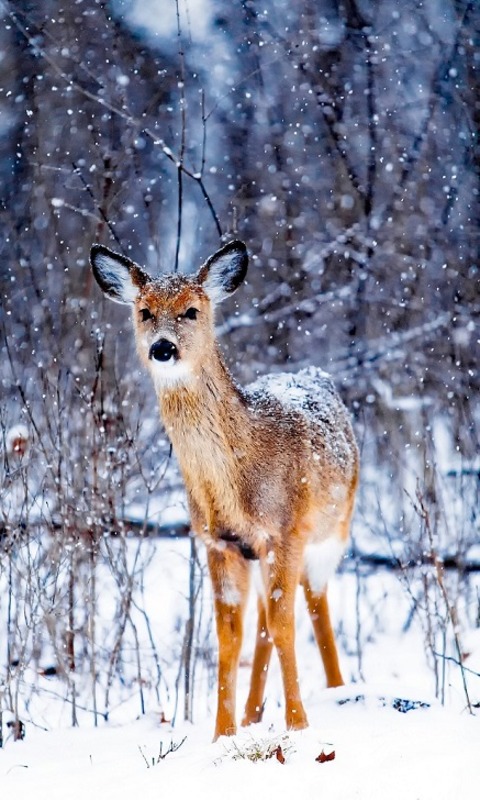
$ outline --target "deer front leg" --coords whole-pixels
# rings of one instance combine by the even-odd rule
[[[243,618],[249,583],[249,564],[241,555],[229,550],[219,552],[211,549],[208,553],[208,564],[213,587],[216,624],[219,652],[218,672],[217,707],[214,741],[221,735],[233,735],[236,731],[235,713],[236,709],[236,689],[238,665],[243,637]]]
[[[281,669],[286,705],[285,714],[287,729],[301,729],[308,726],[308,720],[301,700],[295,651],[295,628],[294,607],[296,590],[298,583],[301,558],[301,548],[296,552],[293,546],[288,549],[284,547],[275,549],[273,562],[267,567],[267,621],[268,629],[277,650]]]
[[[257,631],[253,664],[249,693],[246,703],[242,724],[244,726],[261,721],[263,713],[263,699],[269,663],[273,645],[273,641],[268,633],[266,608],[263,599],[258,598],[258,614]]]

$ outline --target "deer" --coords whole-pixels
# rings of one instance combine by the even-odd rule
[[[247,275],[248,257],[246,245],[237,239],[222,246],[193,274],[172,273],[153,278],[134,261],[100,244],[93,244],[90,258],[94,276],[104,294],[113,301],[130,305],[138,355],[153,381],[161,417],[184,480],[193,534],[204,543],[213,594],[218,650],[217,705],[214,738],[236,733],[236,684],[243,636],[244,614],[253,571],[259,572],[257,592],[258,615],[251,680],[241,725],[249,725],[262,720],[267,673],[273,646],[278,655],[285,699],[286,729],[299,730],[309,725],[301,697],[295,647],[295,595],[301,585],[326,674],[327,688],[344,685],[327,598],[327,585],[346,550],[359,475],[359,455],[350,417],[329,376],[317,367],[263,376],[244,389],[236,383],[224,361],[215,332],[215,308],[237,290]]]

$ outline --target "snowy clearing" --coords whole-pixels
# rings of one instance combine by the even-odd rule
[[[0,779],[3,796],[35,797],[39,800],[75,800],[86,797],[121,800],[134,796],[148,800],[164,796],[212,798],[289,798],[300,792],[306,798],[321,796],[332,798],[386,798],[450,800],[455,797],[478,798],[480,730],[477,720],[436,707],[401,713],[389,707],[382,707],[381,694],[359,686],[321,692],[314,707],[310,707],[311,727],[303,732],[287,734],[292,750],[287,752],[285,765],[274,758],[262,763],[233,759],[235,752],[251,740],[266,740],[283,733],[280,713],[275,721],[275,735],[262,723],[233,737],[210,744],[212,721],[206,721],[199,725],[179,725],[173,732],[153,715],[125,726],[50,732],[34,731],[26,742],[9,745],[0,755]],[[163,741],[165,751],[173,740],[178,743],[185,736],[186,740],[179,750],[147,769],[146,761],[156,760]],[[324,764],[314,761],[322,750],[335,753],[335,759]],[[342,697],[356,698],[360,690],[366,700],[338,705],[336,701]]]

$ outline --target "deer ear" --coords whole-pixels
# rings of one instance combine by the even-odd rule
[[[199,281],[211,301],[216,304],[234,292],[243,281],[247,272],[248,260],[247,249],[243,242],[236,240],[226,245],[211,256],[200,270],[198,276]]]
[[[111,299],[119,303],[128,304],[133,303],[142,287],[150,280],[148,275],[137,265],[125,256],[116,253],[102,245],[94,244],[91,249],[90,260],[94,276],[103,292]]]

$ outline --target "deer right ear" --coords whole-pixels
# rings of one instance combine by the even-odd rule
[[[133,303],[141,289],[149,280],[149,276],[136,264],[125,256],[116,253],[103,245],[94,244],[91,249],[90,260],[94,276],[103,292],[111,299],[118,303],[127,304]]]

